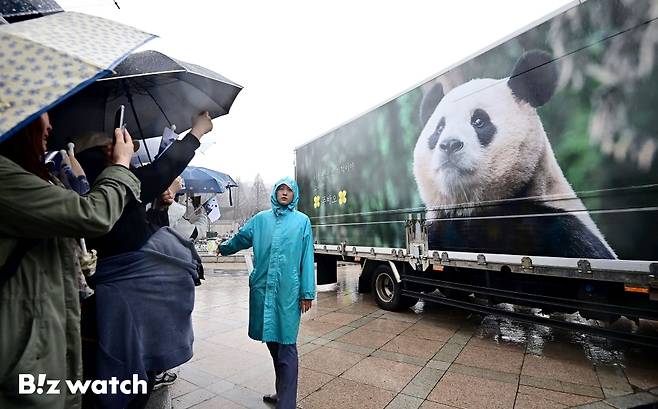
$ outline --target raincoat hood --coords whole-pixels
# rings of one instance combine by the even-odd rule
[[[299,201],[299,189],[297,184],[295,180],[289,177],[284,177],[275,183],[272,190],[271,197],[272,211],[277,215],[282,215],[289,211],[294,211]],[[294,193],[294,197],[290,204],[284,207],[278,201],[276,196],[276,192],[279,187],[284,184],[291,188]]]

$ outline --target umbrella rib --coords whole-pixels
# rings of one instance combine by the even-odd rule
[[[145,88],[144,91],[146,92],[156,105],[167,121],[171,126],[172,124],[172,123],[163,109],[156,99],[149,90]]]
[[[135,87],[137,88],[141,88],[141,90],[147,94],[153,101],[165,118],[170,125],[172,125],[172,123],[163,109],[156,99],[148,89],[148,88],[140,86],[138,83],[134,83]]]
[[[131,106],[132,111],[142,140],[145,140],[143,132],[134,104],[133,100],[132,95],[126,82],[124,81],[123,83],[128,100]],[[154,161],[153,160],[150,154],[147,143],[143,143],[150,162]]]

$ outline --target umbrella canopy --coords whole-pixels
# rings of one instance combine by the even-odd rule
[[[57,144],[64,144],[68,135],[78,135],[93,132],[111,133],[114,125],[114,115],[120,105],[124,105],[127,128],[133,137],[141,139],[160,136],[166,126],[176,125],[177,129],[181,131],[191,128],[193,116],[203,111],[208,111],[212,119],[227,114],[232,104],[242,87],[217,73],[200,66],[174,59],[156,51],[145,51],[130,55],[115,68],[115,74],[96,82],[85,90],[69,100],[52,112],[53,122],[59,123],[58,119],[74,115],[82,120],[68,123],[66,128],[58,127],[53,134]]]
[[[0,18],[4,18],[5,22],[12,23],[35,18],[64,11],[59,5],[58,3],[52,0],[0,0]]]
[[[234,180],[227,174],[202,167],[188,166],[180,176],[183,178],[185,187],[178,193],[221,193],[225,192],[226,188],[236,187],[238,186]]]
[[[0,25],[0,143],[35,118],[97,79],[106,75],[132,51],[155,36],[131,27],[98,17],[78,13],[62,12],[39,18],[11,24]],[[66,122],[74,122],[80,118],[69,117]]]

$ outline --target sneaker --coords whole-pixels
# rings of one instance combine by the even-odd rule
[[[263,397],[263,401],[266,403],[275,404],[278,402],[278,398],[276,394],[271,394],[273,395],[264,395]]]
[[[163,372],[155,377],[153,390],[156,390],[164,386],[170,385],[174,383],[177,379],[177,375],[174,373],[167,372]]]

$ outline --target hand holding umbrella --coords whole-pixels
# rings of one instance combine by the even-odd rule
[[[190,132],[200,140],[202,136],[208,133],[213,129],[213,125],[208,111],[204,111],[197,115],[192,118],[192,127]]]
[[[67,154],[73,174],[77,177],[85,175],[84,171],[79,163],[75,157],[75,152],[74,154],[75,147],[74,143],[68,143],[67,148]]]

